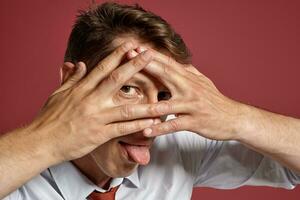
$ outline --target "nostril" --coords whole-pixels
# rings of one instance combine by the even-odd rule
[[[157,96],[157,100],[160,101],[165,100],[169,100],[172,96],[170,92],[166,91],[160,91]]]

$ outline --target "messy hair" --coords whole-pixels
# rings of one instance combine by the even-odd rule
[[[183,63],[189,63],[190,55],[189,51],[180,35],[175,32],[172,28],[165,20],[151,12],[145,10],[137,4],[132,6],[130,5],[122,5],[111,2],[93,6],[85,11],[80,11],[70,35],[67,48],[65,55],[65,61],[67,61],[75,63],[81,61],[85,62],[87,65],[87,70],[89,71],[101,60],[111,53],[115,49],[112,45],[112,41],[119,36],[130,34],[137,37],[143,41],[151,43],[157,49],[167,50],[176,61]]]

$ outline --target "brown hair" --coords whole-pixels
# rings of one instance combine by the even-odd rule
[[[138,37],[144,41],[153,44],[155,48],[167,50],[178,62],[185,63],[189,63],[190,54],[185,44],[180,35],[176,33],[166,21],[160,17],[150,12],[145,10],[137,4],[133,6],[126,5],[122,5],[115,3],[108,2],[103,4],[95,6],[86,11],[80,11],[69,38],[67,49],[65,55],[65,61],[69,61],[75,63],[79,61],[85,61],[89,72],[98,62],[104,58],[114,50],[111,44],[115,38],[124,34],[132,34]]]

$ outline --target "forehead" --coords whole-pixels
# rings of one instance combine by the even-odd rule
[[[136,36],[135,36],[131,34],[123,34],[123,35],[116,37],[112,42],[112,46],[116,48],[117,47],[121,45],[122,43],[127,42],[129,41],[138,46],[143,46],[147,48],[147,47],[150,48],[155,48],[153,44],[148,42],[146,42]]]

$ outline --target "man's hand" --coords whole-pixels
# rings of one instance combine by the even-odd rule
[[[177,118],[158,124],[144,130],[144,136],[156,136],[182,130],[188,130],[210,139],[221,140],[236,140],[240,142],[254,150],[264,154],[280,162],[291,169],[300,172],[300,120],[293,118],[273,113],[234,101],[220,93],[212,82],[191,65],[184,65],[177,62],[170,57],[164,55],[152,49],[154,59],[144,70],[158,79],[168,88],[172,95],[171,99],[168,101],[157,103],[164,107],[164,112],[177,114]],[[133,58],[133,51],[129,51],[128,56]],[[136,51],[140,54],[143,50],[139,47]]]
[[[77,69],[78,71],[65,82],[49,99],[39,115],[30,126],[31,133],[39,134],[40,140],[55,148],[48,149],[62,161],[67,160],[71,160],[83,156],[102,144],[113,138],[139,131],[149,126],[153,123],[153,119],[142,119],[131,121],[130,120],[147,117],[148,113],[146,108],[136,108],[136,112],[132,112],[133,108],[132,105],[127,105],[115,107],[113,103],[113,96],[123,85],[128,80],[136,73],[145,67],[151,61],[151,52],[146,52],[132,60],[120,66],[126,52],[132,48],[134,48],[132,44],[128,43],[117,48],[113,53],[103,60],[99,62],[90,74],[86,78],[81,80],[86,70],[84,63],[80,62]]]
[[[218,140],[224,140],[235,139],[237,131],[236,122],[240,117],[241,111],[241,104],[228,98],[219,92],[212,81],[199,72],[196,68],[191,65],[186,65],[178,63],[172,58],[153,50],[152,50],[154,58],[144,70],[146,71],[159,80],[168,88],[172,96],[170,100],[157,103],[166,106],[166,111],[176,114],[177,118],[153,126],[145,130],[144,132],[146,136],[157,136],[162,134],[184,130],[188,130],[199,134],[207,138]],[[143,50],[141,47],[135,50],[140,54]],[[129,51],[129,56],[134,57],[133,51]]]
[[[50,166],[66,160],[70,160],[83,156],[102,144],[113,138],[140,131],[148,127],[153,123],[153,119],[143,119],[156,117],[160,115],[156,110],[155,105],[124,105],[116,107],[113,102],[112,97],[122,86],[129,79],[136,73],[141,70],[151,61],[152,57],[151,52],[145,52],[121,66],[124,57],[129,50],[135,48],[134,44],[126,43],[119,47],[112,53],[98,64],[89,75],[83,78],[86,72],[86,67],[83,62],[78,63],[76,72],[57,90],[53,93],[39,114],[31,124],[26,127],[15,130],[0,137],[0,199],[23,184],[28,180]]]

